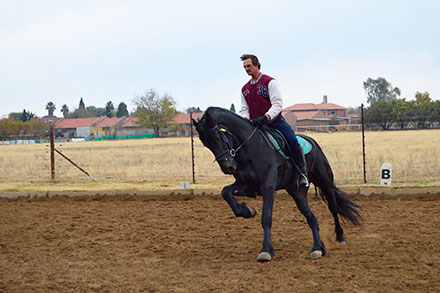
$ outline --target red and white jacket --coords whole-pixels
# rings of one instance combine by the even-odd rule
[[[259,77],[255,80],[252,79],[243,86],[241,94],[241,109],[239,113],[243,118],[252,119],[262,116],[266,116],[270,120],[275,119],[281,112],[283,104],[281,92],[279,84],[275,79],[267,75],[260,73]]]

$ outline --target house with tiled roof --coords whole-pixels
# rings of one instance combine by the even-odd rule
[[[94,124],[92,130],[94,137],[110,136],[114,136],[117,135],[117,130],[123,123],[127,118],[125,117],[115,117],[111,118],[107,117],[104,117],[104,118],[95,123]]]
[[[138,124],[138,117],[132,117],[110,118],[103,116],[102,117],[84,118],[60,119],[55,125],[55,130],[58,137],[75,137],[92,138],[96,139],[106,137],[117,137],[142,136],[154,134],[154,130],[151,128],[146,128]],[[186,136],[190,135],[191,126],[190,115],[189,113],[178,113],[168,127],[161,128],[161,136]],[[199,118],[204,113],[193,113],[193,119]]]
[[[282,113],[288,123],[293,126],[296,130],[301,129],[327,130],[332,126],[331,124],[336,122],[341,126],[352,124],[355,118],[352,116],[347,114],[347,108],[333,103],[328,103],[328,97],[324,95],[322,103],[318,104],[309,103],[297,104],[290,106],[282,110]]]
[[[89,137],[92,132],[91,128],[97,123],[106,117],[93,117],[91,118],[82,118],[64,119],[55,124],[55,131],[57,136],[72,137]]]
[[[120,136],[134,136],[145,135],[154,134],[154,130],[151,128],[146,128],[138,124],[138,118],[136,117],[127,117],[123,122],[118,124],[116,128],[117,134]]]
[[[191,119],[190,120],[191,114],[189,113],[179,113],[174,117],[174,121],[170,123],[170,127],[168,127],[168,135],[179,136],[189,136],[191,132],[191,124],[192,126]],[[197,119],[203,115],[203,112],[194,112],[196,113],[192,113],[192,118],[196,120]]]

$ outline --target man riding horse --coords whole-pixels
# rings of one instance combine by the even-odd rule
[[[245,71],[253,78],[243,86],[241,94],[241,109],[239,113],[243,118],[250,119],[252,123],[255,127],[259,127],[264,124],[269,127],[279,130],[285,137],[290,147],[291,153],[291,157],[302,173],[299,177],[299,183],[300,187],[308,187],[309,183],[307,177],[307,168],[304,154],[302,149],[293,130],[285,120],[281,113],[283,102],[279,83],[273,78],[260,72],[261,65],[257,57],[253,55],[246,54],[241,57]]]

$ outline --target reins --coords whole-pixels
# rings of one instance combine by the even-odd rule
[[[230,142],[228,138],[226,137],[225,132],[231,135],[232,137],[232,133],[231,133],[227,130],[223,128],[219,128],[217,124],[213,129],[219,131],[220,135],[225,143],[227,145],[228,149],[216,156],[213,162],[217,161],[221,161],[218,159],[229,152],[230,156],[234,158],[238,151],[248,142],[258,129],[259,128],[254,128],[250,135],[246,138],[247,139],[236,148],[234,149]],[[222,159],[226,161],[229,159]]]

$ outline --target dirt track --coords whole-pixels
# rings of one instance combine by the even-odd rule
[[[311,232],[290,197],[279,193],[275,202],[272,236],[276,255],[271,263],[256,263],[256,257],[261,247],[262,231],[260,223],[261,199],[246,199],[247,204],[258,209],[257,218],[250,219],[236,218],[220,196],[101,196],[70,198],[0,199],[0,291],[44,291],[71,292],[94,291],[229,292],[235,291],[258,292],[340,292],[440,292],[440,195],[386,197],[382,196],[354,196],[355,201],[365,207],[364,224],[361,228],[344,225],[347,245],[340,249],[335,242],[331,217],[324,202],[310,199],[310,205],[320,223],[321,235],[329,254],[318,261],[307,258],[312,245]]]

